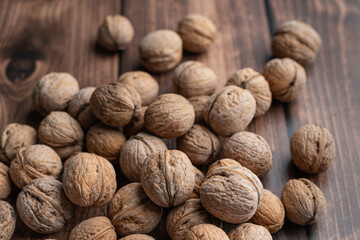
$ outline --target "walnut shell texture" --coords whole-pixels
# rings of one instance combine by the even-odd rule
[[[200,196],[200,189],[202,184],[205,179],[205,177],[203,173],[197,168],[194,165],[193,170],[194,168],[195,178],[195,183],[194,187],[193,192],[190,197],[191,198],[199,198]]]
[[[144,234],[131,234],[133,235],[129,235],[120,239],[121,240],[156,240],[152,237]]]
[[[73,228],[69,236],[69,240],[116,240],[117,236],[114,227],[111,223],[109,219],[107,217],[99,216],[97,217],[93,217],[81,222],[77,226]]]
[[[189,231],[185,237],[185,240],[217,240],[221,239],[222,240],[229,240],[229,238],[224,231],[220,228],[214,225],[210,224],[199,224],[192,227],[191,227]]]
[[[133,119],[130,123],[123,127],[123,131],[125,135],[125,136],[130,137],[136,134],[141,131],[145,130],[145,115],[146,109],[149,107],[145,106],[141,108],[141,110],[140,115],[135,119]]]
[[[9,167],[4,164],[0,162],[0,200],[4,200],[8,198],[12,191],[12,186],[9,174]]]
[[[221,167],[232,167],[241,166],[241,164],[237,161],[232,159],[226,158],[225,158],[214,162],[214,163],[209,166],[207,173],[208,174],[214,170]]]
[[[15,212],[13,208],[8,202],[0,200],[0,239],[3,240],[10,240],[15,230],[16,221],[16,217]]]
[[[230,231],[229,236],[230,240],[271,240],[273,239],[269,231],[265,228],[263,226],[257,225],[250,223],[245,223],[236,227]]]
[[[201,95],[199,96],[195,96],[188,98],[188,101],[193,105],[195,112],[195,123],[201,124],[205,124],[204,115],[204,109],[205,105],[209,98],[209,96],[205,95]]]

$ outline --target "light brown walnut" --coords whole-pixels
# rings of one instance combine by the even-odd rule
[[[191,227],[189,231],[185,237],[185,240],[229,240],[229,239],[225,232],[220,228],[214,225],[210,224],[200,224],[192,227]]]
[[[221,167],[232,167],[241,166],[241,164],[237,161],[232,159],[226,158],[225,158],[214,162],[214,163],[209,166],[207,173],[208,174],[214,170]]]
[[[118,240],[156,240],[152,237],[144,234],[131,234],[133,235],[129,235]]]
[[[127,136],[129,138],[134,135],[141,131],[145,130],[145,113],[148,107],[146,106],[145,106],[141,108],[141,110],[140,115],[135,119],[133,119],[130,123],[123,127],[123,131],[126,137]]]
[[[4,200],[8,198],[12,191],[12,186],[9,174],[9,167],[4,164],[0,162],[0,200]]]
[[[194,168],[195,178],[195,183],[194,187],[193,192],[190,197],[191,198],[200,198],[200,189],[202,184],[205,179],[205,177],[203,173],[197,168],[194,165],[193,170]]]
[[[8,202],[0,200],[0,239],[3,240],[10,240],[15,230],[16,221],[16,217],[15,212],[13,208]]]
[[[257,225],[250,223],[245,223],[236,227],[230,231],[229,236],[230,240],[271,240],[273,239],[269,231],[265,228],[259,225]]]
[[[201,95],[199,96],[195,96],[188,98],[188,101],[193,105],[195,112],[195,123],[200,124],[205,124],[204,115],[204,109],[205,105],[209,98],[209,96],[205,95]]]
[[[117,236],[114,227],[111,223],[109,219],[107,217],[99,216],[97,217],[90,218],[88,219],[83,221],[76,226],[74,227],[70,233],[69,238],[68,240],[117,240]]]

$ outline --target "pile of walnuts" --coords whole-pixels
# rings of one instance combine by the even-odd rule
[[[272,192],[263,188],[260,178],[268,173],[276,162],[272,155],[272,148],[263,137],[245,130],[252,120],[265,114],[269,109],[273,98],[283,102],[290,101],[297,97],[306,84],[306,74],[303,65],[313,62],[321,42],[320,37],[312,27],[299,21],[289,21],[279,27],[272,40],[272,49],[275,56],[280,57],[270,60],[265,66],[262,74],[250,68],[241,69],[230,76],[224,87],[217,89],[218,81],[216,73],[202,62],[190,61],[181,63],[183,49],[195,53],[205,52],[215,40],[216,28],[212,21],[204,16],[192,14],[180,21],[178,31],[158,30],[145,36],[139,47],[140,60],[150,72],[165,72],[177,66],[174,72],[173,85],[174,92],[160,95],[158,82],[148,73],[142,71],[126,72],[113,82],[97,87],[87,87],[79,90],[78,81],[68,73],[49,73],[36,84],[33,93],[34,106],[44,117],[37,130],[30,126],[14,123],[7,125],[0,133],[0,191],[0,239],[10,239],[15,229],[16,216],[14,208],[6,201],[15,187],[20,189],[16,203],[16,210],[21,220],[32,230],[42,234],[50,234],[60,231],[73,216],[75,207],[107,207],[107,214],[85,220],[72,229],[68,239],[104,239],[115,240],[119,236],[126,240],[154,239],[148,233],[152,232],[162,219],[166,219],[166,230],[172,240],[215,239],[245,240],[250,239],[269,239],[283,227],[285,215],[291,222],[304,226],[316,222],[325,211],[325,198],[320,189],[308,179],[293,179],[287,182],[281,194],[281,200]],[[335,154],[334,140],[329,130],[318,125],[309,124],[299,128],[291,138],[290,149],[294,164],[304,172],[314,174],[328,169]],[[134,30],[128,18],[116,15],[107,17],[99,29],[98,42],[108,50],[123,50],[132,41]],[[131,183],[117,189],[116,168],[121,170]],[[169,150],[162,138],[176,138],[177,150]],[[223,230],[224,222],[236,224],[228,234]]]

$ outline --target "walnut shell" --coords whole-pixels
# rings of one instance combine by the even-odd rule
[[[333,137],[329,130],[319,125],[310,124],[301,127],[293,134],[290,143],[290,149],[293,161],[296,166],[303,171],[310,174],[322,172],[329,168],[335,155],[335,145]]]
[[[176,32],[169,30],[157,30],[146,35],[141,42],[139,48],[139,53],[142,64],[149,70],[153,72],[165,72],[171,69],[177,65],[180,61],[182,57],[182,41],[180,37]]]
[[[254,215],[257,210],[262,198],[263,187],[258,177],[245,167],[239,166],[234,167],[220,167],[215,169],[208,173],[205,180],[201,186],[200,195],[201,202],[206,209],[208,211],[216,217],[224,221],[232,223],[242,223],[247,221]]]
[[[253,118],[256,110],[256,102],[250,91],[240,88],[236,86],[227,86],[223,88],[216,91],[209,99],[205,106],[204,113],[204,118],[206,122],[218,135],[223,136],[229,136],[246,128]]]
[[[121,236],[125,236],[130,234],[139,233],[148,233],[154,230],[159,223],[162,217],[163,212],[162,208],[154,204],[147,196],[142,187],[140,183],[131,183],[121,188],[114,196],[111,201],[109,205],[107,214],[109,218],[114,226],[116,230]]]
[[[232,159],[226,158],[225,158],[214,162],[214,163],[209,166],[207,173],[208,174],[214,170],[221,167],[232,167],[241,166],[241,164],[237,161]]]
[[[260,177],[265,175],[272,168],[273,164],[272,152],[269,145],[264,138],[257,134],[249,132],[244,131],[233,134],[230,138],[228,138],[224,141],[222,147],[222,157],[233,159],[239,162],[243,166],[249,169],[255,174]]]
[[[141,104],[141,100],[140,96],[133,87],[117,82],[115,83],[110,83],[106,85],[96,88],[90,100],[90,107],[94,115],[105,124],[112,127],[120,127],[124,126],[130,122],[134,118],[136,119],[140,114]]]
[[[58,73],[52,72],[42,77],[38,83],[34,86],[33,93],[33,102],[35,107],[38,112],[44,116],[48,114],[52,111],[65,111],[71,98],[79,91],[79,86],[78,82],[71,74],[67,73]]]
[[[136,135],[131,137],[123,146],[122,150],[120,154],[120,166],[122,171],[127,178],[132,181],[136,182],[140,182],[140,176],[142,169],[143,163],[150,154],[158,152],[167,150],[167,147],[163,140],[155,136],[145,132],[141,132]]]
[[[203,173],[197,168],[194,165],[193,170],[194,168],[195,178],[195,183],[194,187],[193,192],[190,197],[191,198],[199,198],[200,196],[200,189],[202,184],[205,179],[205,177]]]
[[[145,113],[148,107],[146,106],[145,106],[141,108],[140,116],[139,114],[138,118],[132,120],[130,123],[123,127],[123,131],[126,136],[129,137],[130,137],[145,129],[145,121],[144,116],[145,118]]]
[[[77,226],[73,228],[69,236],[69,240],[116,240],[117,236],[114,228],[110,221],[107,217],[99,216],[97,217],[93,217],[81,222]]]
[[[208,100],[210,96],[205,95],[201,95],[199,96],[195,96],[188,98],[188,101],[193,105],[195,112],[195,123],[200,124],[205,124],[204,115],[204,109],[205,105]]]
[[[67,199],[63,190],[63,186],[61,182],[52,178],[40,178],[32,181],[27,185],[23,187],[22,192],[18,195],[16,205],[21,220],[31,229],[39,233],[46,234],[54,233],[60,231],[68,220],[73,216],[75,210],[74,205]]]
[[[191,227],[189,231],[185,237],[185,240],[220,240],[218,239],[225,240],[229,240],[229,239],[225,232],[220,228],[214,225],[210,224],[199,224],[192,227]]]
[[[87,133],[86,138],[86,147],[89,152],[94,153],[100,156],[105,158],[114,164],[118,161],[122,147],[126,141],[124,134],[117,128],[109,127],[103,124],[98,124],[91,127]]]
[[[282,190],[281,199],[284,205],[286,212],[286,216],[290,221],[294,223],[302,226],[309,225],[314,223],[321,217],[324,212],[326,205],[326,201],[324,196],[320,189],[312,182],[310,180],[303,178],[298,179],[293,179],[288,181]]]
[[[189,198],[193,191],[195,180],[195,176],[191,162],[183,152],[176,150],[167,150],[151,154],[145,160],[142,168],[141,177],[141,183],[146,193],[153,202],[158,205],[164,207],[169,207],[178,206]]]
[[[190,52],[197,53],[201,53],[207,51],[210,46],[214,41],[216,36],[216,31],[217,33],[216,27],[212,21],[208,18],[204,16],[197,14],[189,14],[179,22],[178,28],[178,32],[183,41],[184,49]]]
[[[35,129],[29,126],[16,123],[11,123],[4,128],[0,132],[0,160],[1,160],[9,164],[15,156],[18,149],[22,147],[31,145],[36,144],[37,138],[37,133]]]
[[[193,106],[183,97],[179,95],[175,94],[164,94],[159,96],[158,96],[156,100],[149,106],[145,113],[145,123],[147,130],[148,130],[158,136],[168,138],[176,138],[181,136],[185,134],[192,126],[194,122],[195,118],[195,114]]]
[[[82,129],[79,123],[66,112],[55,112],[57,111],[51,113],[44,118],[40,124],[38,131],[39,131],[39,142],[43,144],[47,145],[54,149],[59,156],[63,159],[70,157],[74,153],[82,150],[83,146],[84,134]]]
[[[116,182],[116,176],[114,168],[109,161],[102,157],[89,153],[76,153],[64,163],[64,171],[62,179],[63,180],[64,190],[69,199],[78,206],[85,206],[100,207],[109,203],[116,190],[117,183]]]
[[[299,64],[293,60],[289,58],[285,58],[281,59],[277,58],[271,60],[267,62],[264,68],[263,73],[264,76],[269,83],[272,94],[274,98],[282,102],[288,102],[296,98],[304,88],[306,84],[306,73],[304,68]]]
[[[288,57],[293,59],[302,64],[308,64],[313,62],[315,58],[319,48],[321,45],[321,39],[319,35],[316,30],[309,25],[305,23],[300,21],[293,20],[282,23],[276,31],[272,39],[272,44],[271,46],[273,54],[278,57]]]
[[[26,185],[35,179],[47,177],[51,177],[55,179],[59,179],[63,169],[63,165],[60,156],[51,148],[45,145],[38,144],[25,147],[20,149],[11,163],[10,168],[10,175],[12,180],[18,188],[22,189]]]
[[[196,61],[187,61],[182,63],[175,69],[174,74],[172,81],[174,92],[184,96],[186,98],[194,96],[205,95],[211,95],[215,91],[217,84],[217,76],[214,71],[204,64],[200,62]]]
[[[152,237],[144,234],[131,234],[133,235],[129,235],[118,240],[156,240]]]
[[[263,226],[257,225],[250,223],[245,223],[236,227],[230,231],[229,236],[230,240],[271,240],[273,239],[269,231],[265,228]]]
[[[189,158],[194,165],[205,165],[210,163],[214,161],[220,152],[220,141],[218,137],[211,131],[205,127],[197,124],[195,124],[186,134],[177,139],[176,143],[177,149],[185,153]]]
[[[256,107],[255,118],[263,115],[267,112],[270,107],[272,100],[272,95],[270,90],[269,83],[265,80],[264,76],[250,68],[245,68],[239,70],[232,75],[227,81],[226,85],[233,85],[249,90],[255,99],[256,103]]]
[[[16,221],[16,217],[15,212],[13,208],[8,202],[0,200],[0,239],[3,240],[10,240],[15,230]]]
[[[0,162],[0,200],[5,200],[11,194],[12,188],[10,179],[9,174],[9,167],[4,164]]]

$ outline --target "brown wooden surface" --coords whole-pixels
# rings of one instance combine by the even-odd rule
[[[312,66],[307,67],[308,82],[305,90],[298,99],[288,104],[284,104],[274,101],[270,110],[265,116],[254,120],[248,129],[265,137],[271,146],[274,157],[274,167],[262,180],[265,188],[269,189],[279,196],[286,181],[292,178],[307,177],[314,181],[323,191],[327,200],[327,205],[325,213],[318,223],[307,227],[299,227],[286,220],[284,228],[274,235],[274,239],[360,239],[360,146],[360,79],[360,2],[356,0],[223,0],[182,1],[156,0],[90,0],[86,1],[0,0],[0,128],[11,122],[27,123],[36,126],[42,119],[32,108],[31,95],[32,88],[42,75],[51,71],[66,71],[74,75],[79,81],[81,86],[96,86],[115,80],[118,75],[126,71],[143,69],[139,62],[137,47],[146,33],[160,28],[176,29],[178,21],[188,13],[200,13],[209,17],[216,23],[219,33],[215,43],[207,53],[199,55],[185,53],[183,61],[193,59],[201,61],[212,67],[219,77],[219,86],[223,85],[229,75],[239,68],[248,67],[261,71],[264,64],[271,57],[270,46],[271,35],[278,24],[285,20],[298,19],[313,25],[319,32],[323,40],[323,45],[316,60]],[[306,123],[319,123],[330,129],[334,136],[337,147],[337,153],[332,167],[326,172],[319,175],[307,175],[294,168],[289,151],[289,140],[295,129]],[[135,38],[126,51],[118,54],[109,54],[96,45],[95,40],[98,27],[106,15],[117,13],[127,16],[135,27]],[[95,209],[77,208],[75,216],[60,233],[46,236],[31,232],[18,218],[15,239],[66,239],[70,230],[79,222],[93,216],[106,214],[104,209]],[[160,93],[171,92],[171,83],[172,71],[168,73],[155,75],[160,85]],[[158,239],[168,239],[163,221],[152,234]],[[119,171],[119,186],[126,185],[127,181]],[[169,147],[174,148],[174,140],[169,140]],[[16,196],[12,196],[13,202]]]

